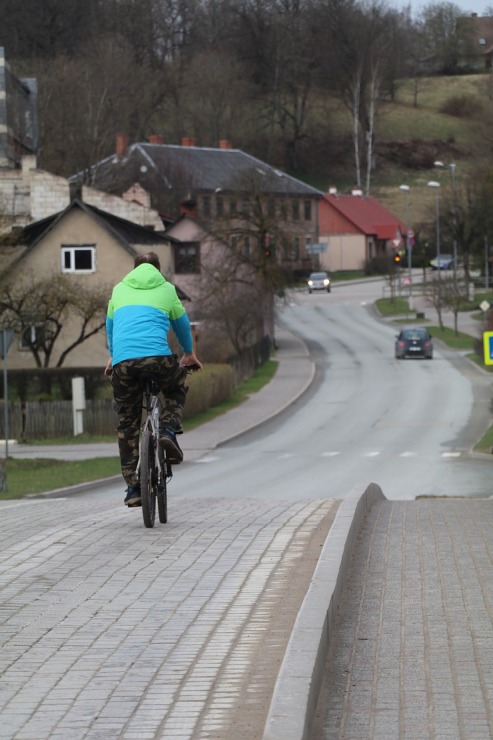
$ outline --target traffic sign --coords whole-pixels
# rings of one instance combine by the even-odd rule
[[[486,365],[493,365],[493,332],[489,331],[483,333],[483,341],[484,357],[484,361]]]
[[[327,250],[327,244],[321,243],[314,243],[310,244],[306,244],[306,250],[308,254],[312,254],[321,253]]]

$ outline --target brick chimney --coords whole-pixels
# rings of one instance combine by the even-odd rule
[[[232,149],[232,142],[229,140],[225,139],[221,139],[219,142],[219,148],[222,149]]]
[[[121,132],[116,134],[116,155],[120,158],[125,156],[128,146],[128,135]]]
[[[164,138],[162,135],[152,134],[148,136],[148,143],[153,144],[161,145],[164,144]]]
[[[196,208],[197,205],[195,200],[190,198],[183,200],[180,204],[180,215],[186,215],[192,218],[196,218],[197,215]]]
[[[182,146],[185,147],[194,147],[196,143],[194,137],[183,137],[182,140]]]

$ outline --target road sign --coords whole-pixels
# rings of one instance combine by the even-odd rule
[[[490,309],[491,305],[487,300],[483,300],[480,304],[479,306],[481,310],[485,313]]]
[[[404,275],[404,276],[401,277],[401,285],[403,286],[407,286],[411,285],[411,280],[409,276]]]
[[[5,360],[15,332],[11,329],[4,329],[0,331],[0,354],[1,358]]]
[[[484,360],[486,365],[493,365],[493,332],[484,332],[483,335]]]
[[[308,254],[315,254],[325,252],[327,249],[327,244],[321,243],[315,243],[311,244],[307,244],[306,246],[306,250]]]

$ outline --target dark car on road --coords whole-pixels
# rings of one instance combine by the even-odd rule
[[[418,327],[401,328],[401,332],[397,335],[395,345],[395,359],[404,359],[407,357],[423,357],[426,359],[433,359],[433,342],[431,336],[426,328]]]

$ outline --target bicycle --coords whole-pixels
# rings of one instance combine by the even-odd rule
[[[171,465],[166,458],[166,453],[159,444],[159,395],[160,389],[157,381],[153,375],[144,374],[140,377],[143,385],[143,408],[145,412],[145,417],[142,423],[138,466],[137,471],[140,476],[140,482],[142,505],[142,510],[144,525],[148,528],[154,527],[156,511],[156,499],[160,523],[167,523],[167,486],[173,475]]]
[[[160,390],[158,381],[152,374],[144,373],[140,376],[143,388],[143,408],[146,414],[142,424],[137,472],[140,476],[141,499],[144,524],[148,529],[154,527],[156,510],[156,499],[160,523],[167,523],[167,487],[173,475],[171,466],[166,457],[166,451],[159,445],[159,428],[160,424],[159,411],[159,394]],[[187,372],[194,372],[199,369],[199,365],[188,365]]]

